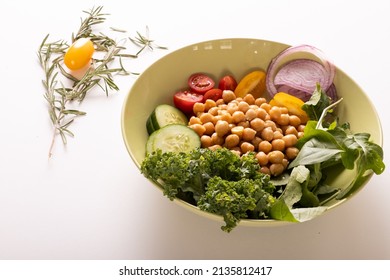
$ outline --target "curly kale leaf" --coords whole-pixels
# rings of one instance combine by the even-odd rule
[[[274,201],[271,195],[275,189],[268,176],[259,172],[259,165],[255,155],[250,153],[240,157],[226,148],[213,151],[208,149],[196,149],[188,153],[163,153],[159,150],[147,156],[142,163],[141,170],[144,176],[152,180],[161,186],[165,195],[172,200],[177,197],[183,198],[203,210],[223,216],[226,224],[222,229],[228,232],[235,227],[241,218],[266,218],[270,207],[270,201]]]
[[[204,187],[209,178],[210,168],[210,163],[199,159],[203,156],[198,152],[189,154],[185,153],[176,153],[170,152],[164,153],[160,150],[148,155],[142,163],[141,170],[145,177],[150,179],[159,185],[163,188],[163,192],[169,199],[173,200],[180,193],[191,192],[195,201],[202,194],[204,193]]]
[[[223,216],[225,223],[226,224],[220,228],[226,232],[230,232],[242,218],[248,218],[249,213],[265,217],[274,198],[267,192],[263,190],[263,186],[264,182],[260,178],[254,179],[243,178],[237,181],[231,181],[225,180],[219,177],[214,177],[209,180],[205,194],[201,196],[198,202],[198,207],[202,210]]]

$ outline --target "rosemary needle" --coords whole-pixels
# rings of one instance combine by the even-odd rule
[[[137,58],[140,53],[146,48],[153,49],[153,46],[160,49],[167,49],[164,47],[154,45],[152,40],[149,40],[148,35],[144,36],[137,32],[137,37],[133,39],[129,38],[127,39],[140,48],[137,54],[130,54],[122,53],[126,48],[115,40],[100,32],[96,33],[94,29],[97,25],[104,23],[108,14],[102,13],[103,6],[100,6],[89,11],[83,11],[87,15],[85,19],[81,19],[81,23],[77,32],[72,35],[72,43],[81,38],[89,38],[93,43],[96,52],[101,52],[104,58],[92,58],[92,65],[80,79],[67,72],[63,66],[65,53],[70,46],[65,40],[60,40],[49,42],[49,34],[45,36],[38,50],[38,56],[39,62],[45,74],[44,78],[42,82],[44,89],[44,97],[48,105],[49,116],[53,126],[53,131],[52,138],[49,150],[49,158],[51,157],[56,137],[59,135],[62,139],[63,144],[67,144],[67,136],[75,136],[69,128],[76,117],[85,115],[87,113],[70,107],[71,103],[75,101],[82,102],[90,91],[97,86],[104,91],[107,96],[112,91],[120,90],[114,81],[114,75],[122,75],[137,74],[126,70],[123,65],[122,58]],[[114,28],[110,28],[113,31],[124,33],[126,31]],[[119,66],[113,67],[113,62],[118,62]]]

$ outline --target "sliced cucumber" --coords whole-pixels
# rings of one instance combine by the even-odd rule
[[[154,128],[152,120],[151,115],[150,115],[147,120],[146,125],[147,131],[149,135],[153,133],[156,130],[158,130]]]
[[[175,107],[167,104],[161,104],[156,107],[149,117],[147,121],[147,128],[149,135],[153,132],[167,125],[172,124],[179,124],[186,125],[188,124],[188,120],[184,113]]]
[[[152,133],[149,137],[146,144],[146,152],[147,154],[160,149],[164,152],[188,152],[192,150],[201,146],[200,136],[192,129],[185,125],[179,124],[171,124],[167,125]]]

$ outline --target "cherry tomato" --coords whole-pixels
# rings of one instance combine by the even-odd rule
[[[64,58],[64,62],[67,67],[71,70],[78,70],[83,68],[87,66],[91,59],[94,52],[94,46],[92,41],[88,38],[80,38],[71,45],[65,54]]]
[[[192,75],[191,75],[188,80],[188,84],[190,88],[193,92],[203,94],[214,87],[216,85],[215,84],[214,80],[210,77],[202,73],[196,73]]]
[[[256,98],[263,96],[264,93],[266,89],[266,74],[267,73],[262,70],[257,70],[251,72],[242,78],[238,84],[234,92],[235,92],[236,97],[243,97],[247,94],[251,94]]]
[[[203,102],[204,102],[208,99],[213,99],[211,100],[217,101],[217,100],[222,98],[223,90],[222,90],[218,88],[213,88],[215,89],[211,89],[206,92],[203,97]]]
[[[237,82],[234,77],[230,75],[226,75],[220,79],[218,88],[222,90],[230,90],[234,91],[237,86]]]
[[[195,93],[186,90],[182,91],[176,92],[173,98],[174,104],[176,107],[186,114],[193,114],[193,105],[198,102],[203,102],[203,95],[201,94]]]

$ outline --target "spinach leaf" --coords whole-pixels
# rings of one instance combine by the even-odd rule
[[[373,142],[369,141],[370,135],[367,133],[357,133],[352,135],[348,135],[344,141],[345,145],[350,149],[356,152],[353,153],[358,155],[355,161],[356,166],[355,168],[357,173],[354,179],[347,188],[340,192],[336,199],[341,199],[348,196],[360,188],[372,174],[372,173],[379,174],[383,173],[385,166],[383,159],[383,151],[381,147]]]
[[[316,88],[311,97],[309,101],[305,102],[305,103],[302,107],[302,108],[307,114],[310,120],[313,120],[318,121],[320,118],[323,111],[331,104],[331,100],[329,96],[323,91],[319,83],[318,82]]]
[[[293,222],[298,222],[298,221],[291,212],[289,207],[288,207],[285,202],[282,198],[277,200],[276,200],[274,204],[272,206],[270,210],[270,217],[277,220]]]
[[[292,168],[301,165],[310,165],[319,163],[323,163],[329,160],[333,159],[343,151],[339,146],[334,144],[333,141],[323,140],[318,139],[313,137],[304,144],[297,156],[290,164],[288,168]]]

